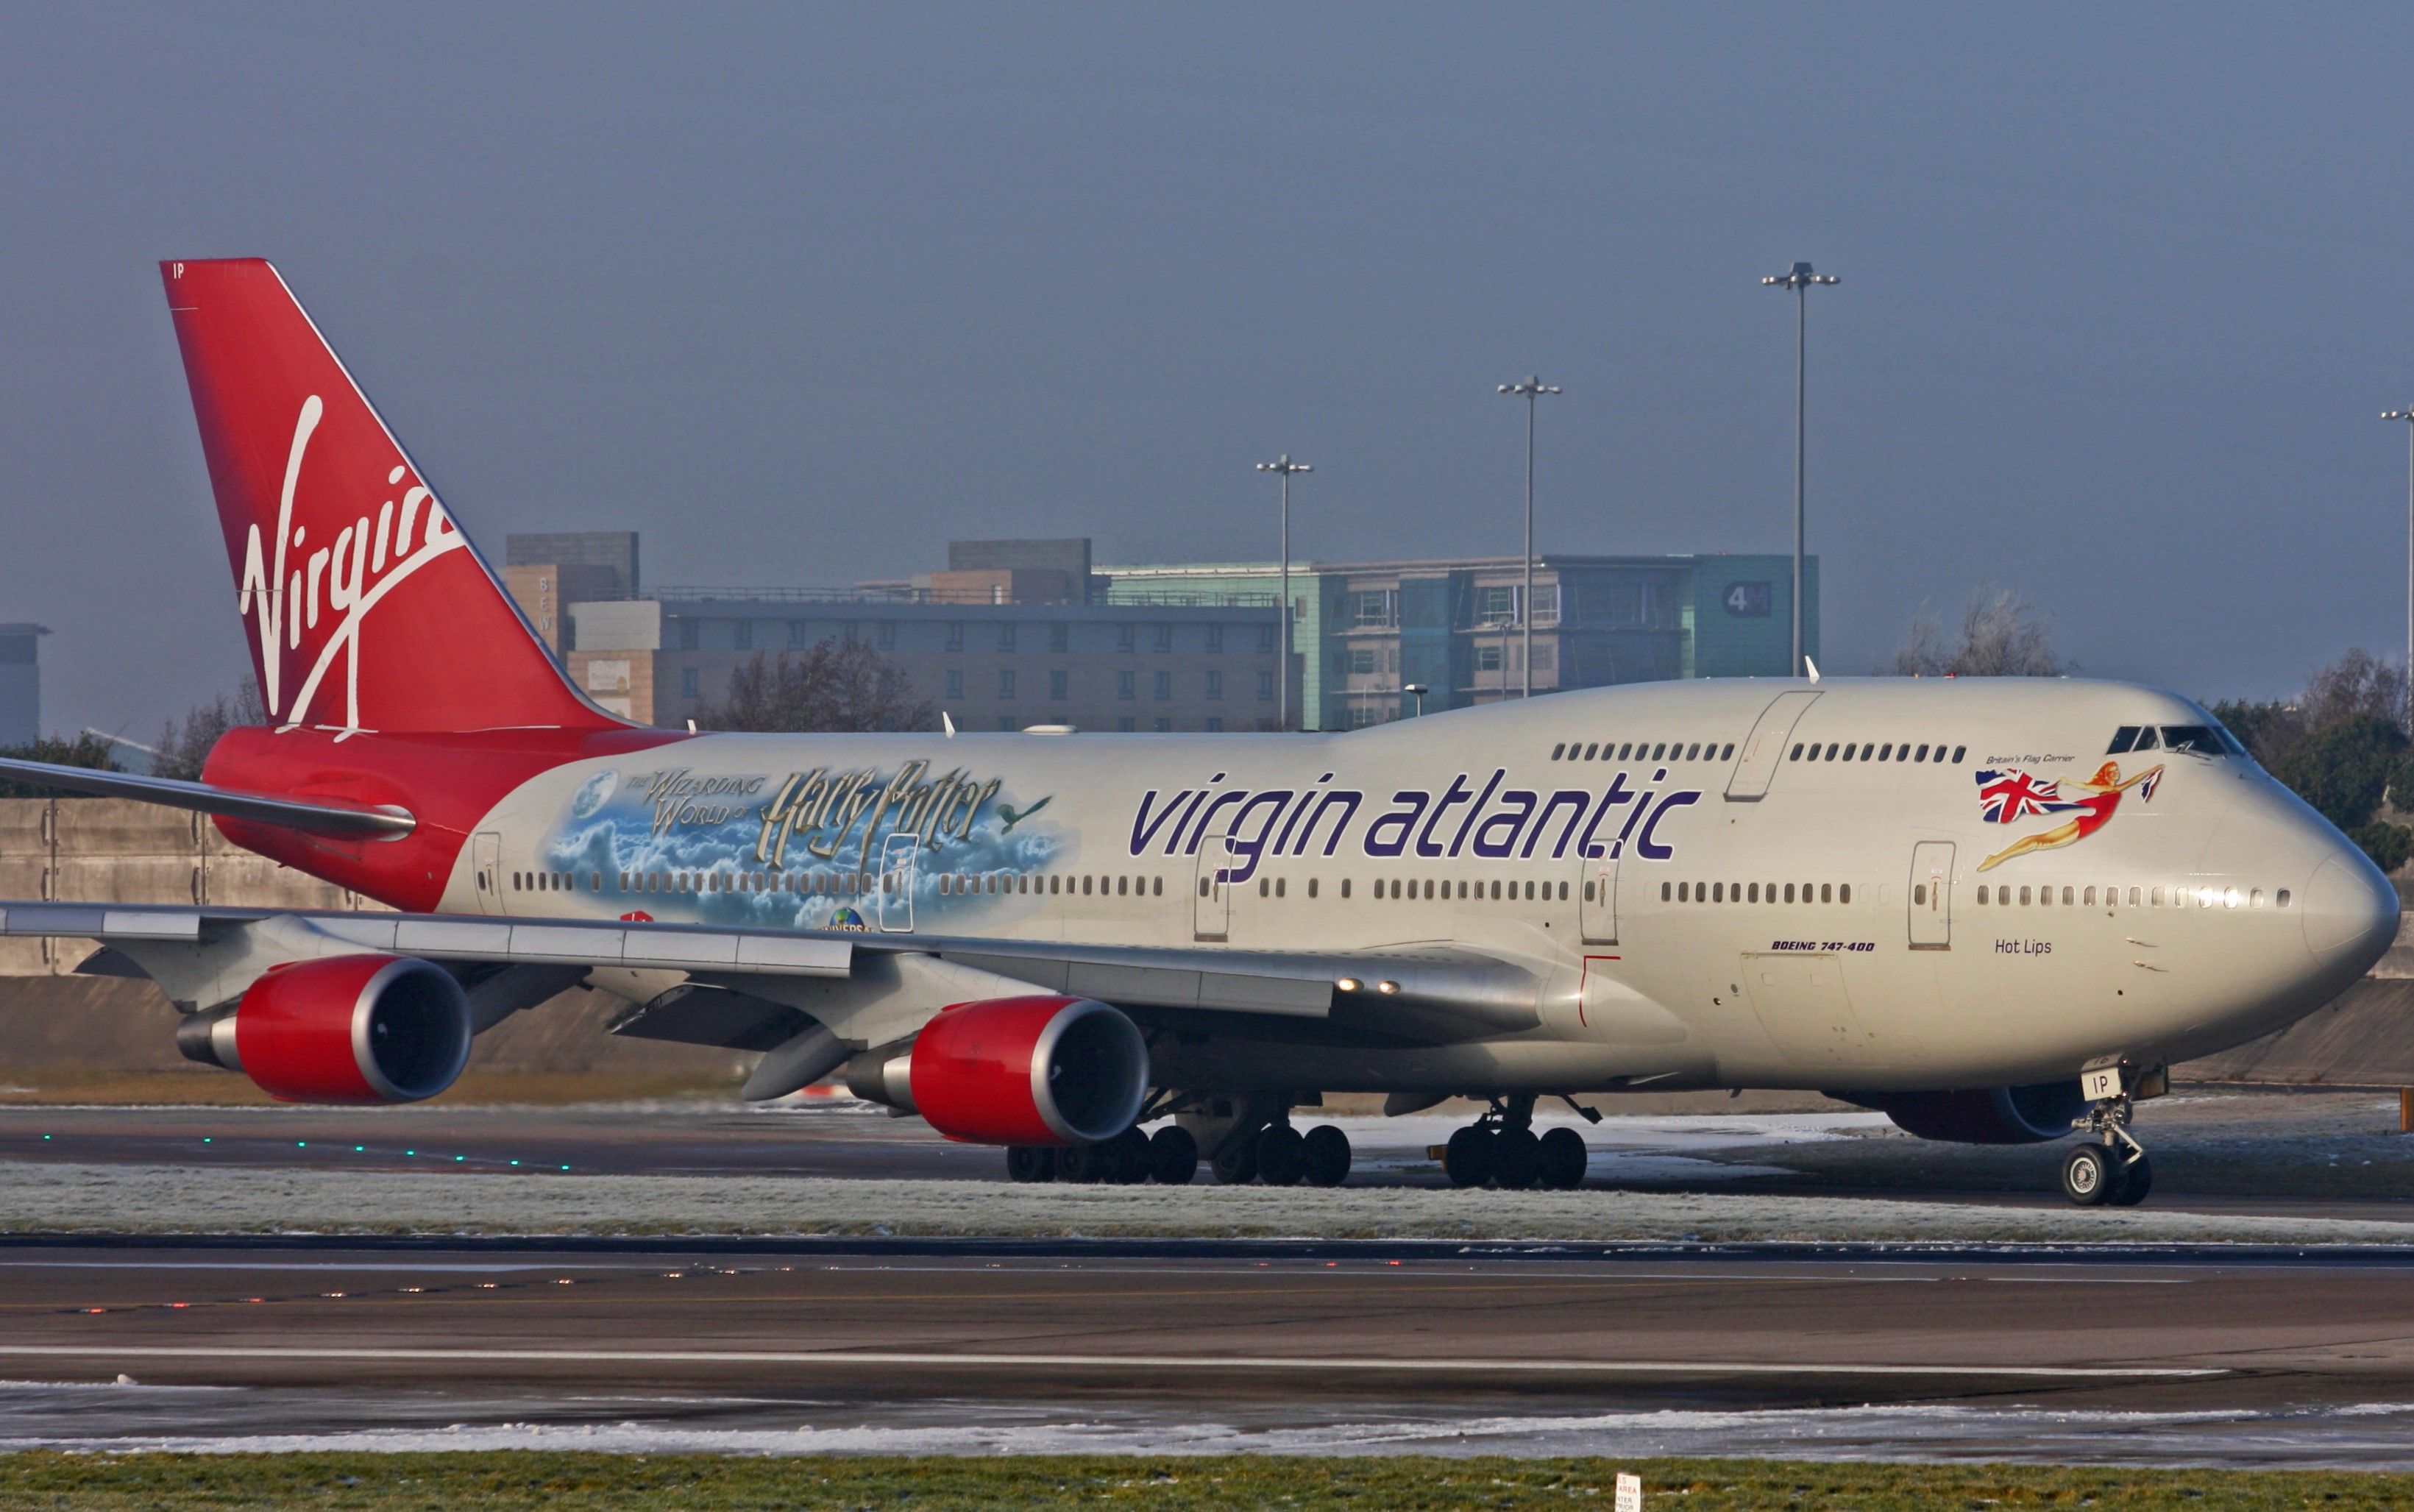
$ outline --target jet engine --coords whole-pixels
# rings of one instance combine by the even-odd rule
[[[1138,1029],[1125,1014],[1103,1003],[1054,995],[966,1002],[946,1008],[925,1025],[906,1053],[858,1056],[848,1068],[848,1084],[857,1096],[918,1114],[939,1131],[958,1140],[1012,1145],[1060,1146],[1102,1142],[1131,1127],[1141,1108],[1150,1081],[1149,1053]]]
[[[361,954],[289,963],[272,968],[252,983],[235,1004],[190,1015],[177,1028],[177,1047],[189,1059],[241,1071],[280,1100],[320,1103],[387,1103],[423,1100],[449,1088],[466,1065],[473,1029],[465,991],[450,974],[425,960],[386,954]]]
[[[2067,1080],[2022,1086],[1938,1091],[1835,1094],[1843,1100],[1884,1112],[1900,1128],[1923,1139],[1986,1145],[2029,1144],[2054,1140],[2072,1133],[2073,1121],[2085,1114],[2087,1104],[2075,1076]]]

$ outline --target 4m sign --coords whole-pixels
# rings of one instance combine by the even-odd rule
[[[1727,585],[1722,597],[1723,609],[1731,616],[1748,618],[1765,618],[1771,614],[1772,596],[1771,584],[1765,582],[1737,582]]]

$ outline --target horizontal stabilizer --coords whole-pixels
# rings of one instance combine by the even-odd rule
[[[133,800],[342,839],[398,839],[412,832],[416,818],[398,809],[371,809],[235,791],[201,783],[0,757],[0,777],[75,793]]]

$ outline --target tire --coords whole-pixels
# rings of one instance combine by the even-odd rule
[[[1100,1146],[1108,1156],[1107,1171],[1103,1179],[1114,1184],[1129,1185],[1146,1183],[1151,1174],[1149,1138],[1135,1127],[1126,1130]]]
[[[2120,1185],[2109,1151],[2100,1144],[2087,1143],[2073,1147],[2062,1161],[2062,1185],[2065,1197],[2075,1205],[2088,1206],[2103,1205]]]
[[[1581,1186],[1588,1167],[1588,1149],[1581,1134],[1572,1129],[1558,1126],[1542,1134],[1539,1141],[1540,1165],[1540,1184],[1547,1190],[1573,1190]]]
[[[1286,1124],[1270,1125],[1258,1135],[1256,1153],[1259,1177],[1267,1185],[1286,1187],[1298,1184],[1305,1173],[1304,1140],[1298,1131]]]
[[[1542,1167],[1540,1142],[1529,1130],[1503,1130],[1494,1136],[1492,1152],[1494,1183],[1502,1190],[1520,1190],[1532,1187],[1540,1177]]]
[[[1471,1125],[1453,1131],[1447,1144],[1443,1160],[1443,1170],[1453,1187],[1463,1188],[1482,1187],[1492,1175],[1492,1136],[1489,1130]]]
[[[1304,1175],[1308,1185],[1323,1188],[1338,1187],[1345,1181],[1350,1168],[1352,1154],[1350,1143],[1346,1133],[1335,1126],[1328,1124],[1312,1128],[1303,1136]]]
[[[2152,1169],[2150,1158],[2141,1153],[2135,1160],[2120,1167],[2120,1189],[2108,1199],[2109,1205],[2125,1207],[2136,1206],[2144,1201],[2152,1188]]]
[[[1247,1136],[1230,1139],[1214,1158],[1211,1166],[1215,1181],[1224,1185],[1246,1184],[1256,1179],[1258,1175],[1255,1133]]]
[[[1055,1156],[1055,1178],[1058,1182],[1073,1184],[1095,1184],[1108,1179],[1110,1157],[1105,1145],[1076,1145],[1058,1150]]]
[[[1149,1176],[1157,1183],[1171,1186],[1187,1186],[1194,1179],[1200,1162],[1196,1139],[1185,1130],[1177,1125],[1169,1125],[1156,1131],[1148,1144]]]
[[[1044,1146],[1009,1146],[1006,1152],[1006,1163],[1009,1180],[1019,1183],[1046,1183],[1055,1179],[1056,1150]]]

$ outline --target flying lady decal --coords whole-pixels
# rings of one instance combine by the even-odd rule
[[[2006,826],[2032,816],[2069,814],[2073,816],[2052,828],[2021,837],[2005,848],[1986,858],[1977,868],[1981,873],[2023,854],[2066,846],[2087,837],[2109,823],[2128,788],[2138,787],[2140,802],[2150,802],[2165,769],[2160,765],[2123,780],[2117,762],[2106,761],[2088,782],[2042,778],[2019,770],[1982,770],[1975,773],[1983,820]]]

